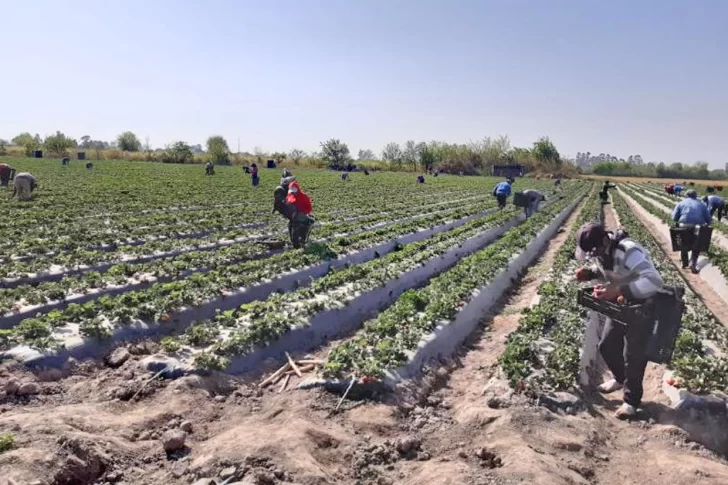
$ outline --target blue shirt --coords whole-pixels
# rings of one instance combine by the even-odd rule
[[[695,225],[710,224],[711,220],[711,216],[706,205],[696,199],[690,198],[686,198],[677,204],[672,214],[673,220],[681,224]]]
[[[511,185],[507,182],[501,182],[496,185],[494,191],[495,195],[501,195],[510,196],[511,194]]]
[[[707,195],[707,205],[709,209],[722,207],[724,205],[724,201],[721,197],[713,195],[709,195],[708,197]]]

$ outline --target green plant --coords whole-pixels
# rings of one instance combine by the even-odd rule
[[[14,445],[15,439],[15,435],[10,433],[4,433],[0,435],[0,453],[6,452],[11,449]]]
[[[174,353],[178,351],[181,347],[179,340],[173,337],[168,337],[161,338],[160,344],[164,351],[170,353]]]

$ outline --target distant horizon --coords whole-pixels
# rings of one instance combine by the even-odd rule
[[[59,130],[78,140],[83,135],[107,142],[129,129],[158,149],[176,140],[203,145],[208,135],[224,135],[233,151],[247,151],[318,151],[318,143],[334,137],[347,143],[354,157],[361,148],[380,154],[386,143],[435,140],[459,144],[507,134],[513,146],[528,147],[541,136],[548,136],[562,155],[573,160],[578,152],[607,153],[623,158],[640,154],[645,161],[692,164],[703,160],[712,169],[724,168],[728,158],[724,137],[728,130],[728,63],[721,61],[728,49],[728,2],[659,0],[597,2],[501,0],[339,2],[335,0],[280,0],[273,2],[220,0],[208,3],[162,0],[103,4],[92,0],[22,2],[18,0],[2,0],[5,39],[22,39],[17,48],[2,51],[0,61],[9,68],[3,78],[5,116],[0,118],[0,138],[9,140],[24,130],[44,137]]]

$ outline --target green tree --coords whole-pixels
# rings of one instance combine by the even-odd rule
[[[548,137],[541,137],[533,144],[532,153],[536,160],[543,164],[552,164],[558,167],[561,165],[561,158],[559,153],[554,145]]]
[[[348,146],[337,139],[331,139],[320,144],[322,149],[321,158],[327,162],[328,162],[329,166],[340,165],[347,163],[350,159],[350,155]]]
[[[274,152],[271,156],[271,158],[275,160],[277,164],[279,164],[284,160],[285,160],[287,156],[285,153],[279,152]]]
[[[58,156],[66,156],[69,149],[77,146],[76,140],[65,136],[61,131],[57,131],[55,135],[47,136],[44,142],[44,147],[51,155]]]
[[[182,141],[177,141],[167,146],[165,150],[160,155],[160,161],[164,163],[190,163],[194,160],[194,155],[190,146],[190,145]]]
[[[360,149],[358,153],[357,159],[360,161],[371,160],[376,160],[376,156],[374,154],[372,150],[366,149]]]
[[[230,164],[230,150],[227,141],[222,136],[216,135],[208,137],[206,144],[208,154],[213,162],[221,164]]]
[[[140,151],[141,147],[141,143],[137,136],[133,133],[129,131],[126,131],[117,136],[118,148],[123,151],[134,152]]]
[[[17,146],[24,147],[25,155],[29,157],[32,156],[34,150],[39,149],[41,144],[42,143],[38,142],[39,134],[34,137],[28,132],[23,132],[12,139],[12,145]]]

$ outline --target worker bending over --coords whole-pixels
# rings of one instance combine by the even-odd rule
[[[725,204],[724,199],[718,196],[714,195],[703,196],[703,203],[708,207],[710,215],[712,216],[716,213],[718,221],[721,221],[723,216],[725,213]]]
[[[616,301],[621,295],[632,303],[648,303],[663,286],[662,278],[656,269],[647,250],[621,230],[614,234],[606,230],[602,224],[588,223],[580,228],[576,235],[577,248],[576,258],[582,261],[593,257],[595,265],[590,268],[579,268],[576,273],[576,279],[583,282],[598,279],[606,280],[606,284],[597,285],[594,290],[599,300]],[[599,346],[599,350],[613,376],[611,380],[602,383],[598,388],[601,393],[611,393],[624,388],[624,402],[615,413],[618,418],[625,419],[635,416],[643,395],[643,380],[647,361],[646,350],[652,329],[650,316],[642,315],[625,325],[607,318]]]
[[[514,180],[510,179],[506,179],[508,180],[499,183],[495,186],[491,194],[496,197],[498,204],[499,209],[505,209],[507,197],[511,195],[511,186]]]
[[[541,193],[535,190],[531,189],[523,190],[523,194],[527,199],[527,204],[524,208],[526,218],[530,217],[533,214],[538,211],[539,203],[546,200],[545,196]]]

